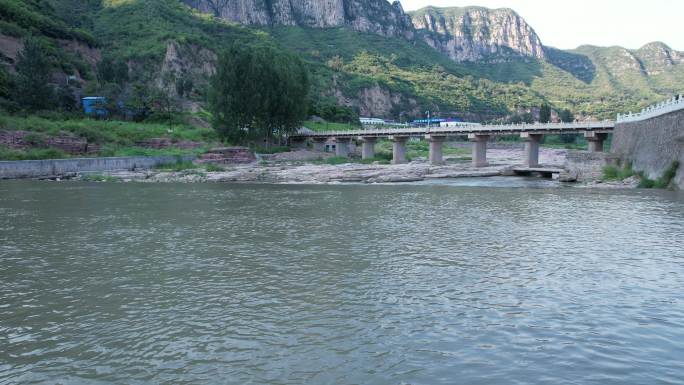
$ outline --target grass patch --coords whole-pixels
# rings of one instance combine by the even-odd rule
[[[91,143],[103,145],[133,146],[138,142],[156,138],[168,138],[173,141],[214,142],[219,141],[216,132],[210,128],[201,128],[188,125],[175,125],[170,128],[167,124],[153,123],[139,123],[126,121],[108,120],[100,120],[85,118],[71,117],[50,119],[33,115],[24,117],[7,115],[0,115],[0,129],[10,131],[28,131],[34,134],[41,134],[54,136],[67,133],[80,137]]]
[[[287,146],[273,146],[269,147],[260,147],[255,150],[255,153],[262,154],[273,154],[289,152],[291,151],[291,148]]]
[[[622,168],[612,165],[608,165],[603,168],[603,180],[608,181],[620,181],[628,178],[636,174],[632,169],[631,165],[627,165]]]
[[[24,150],[17,150],[4,147],[0,147],[0,161],[36,160],[55,159],[62,159],[70,157],[64,151],[54,148],[39,148]]]
[[[206,163],[204,166],[205,170],[208,172],[220,172],[225,171],[225,168],[216,164],[212,163]]]
[[[177,172],[189,170],[195,170],[201,167],[189,161],[180,161],[175,163],[161,164],[156,166],[155,169],[160,171]]]
[[[386,157],[372,157],[374,158],[362,159],[359,163],[366,164],[372,164],[376,162],[383,165],[388,165],[391,163],[391,159],[387,159]]]
[[[325,160],[325,163],[329,165],[339,165],[343,164],[354,163],[353,162],[350,158],[341,156],[335,156]]]
[[[638,186],[640,188],[650,188],[665,189],[670,187],[680,165],[678,161],[674,161],[671,165],[663,174],[660,178],[653,180],[648,178],[642,173],[640,173],[641,180]]]
[[[362,128],[358,126],[348,123],[322,122],[306,121],[303,124],[303,126],[313,131],[319,132],[326,131],[341,131],[358,130]]]

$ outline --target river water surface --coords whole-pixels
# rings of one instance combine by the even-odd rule
[[[342,186],[292,186],[204,184],[102,184],[0,181],[0,384],[186,383],[271,384],[634,384],[681,383],[684,379],[684,197],[670,191],[605,191],[520,184],[510,187],[448,185]]]

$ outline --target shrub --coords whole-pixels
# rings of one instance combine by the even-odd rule
[[[623,180],[632,176],[635,175],[630,163],[623,168],[619,168],[613,165],[608,165],[603,168],[603,180]]]
[[[351,163],[351,160],[347,157],[337,156],[333,156],[335,157],[328,158],[326,161],[327,164],[332,165],[337,165]]]
[[[205,165],[205,170],[208,172],[221,172],[226,170],[221,166],[213,163],[208,163],[206,164]]]
[[[380,164],[387,165],[385,164],[390,164],[390,159],[386,159],[385,157],[379,157],[375,156],[377,157],[365,159],[361,160],[361,163],[366,164],[371,164],[377,162]]]
[[[675,176],[680,165],[678,161],[674,161],[669,168],[665,171],[661,177],[655,180],[650,179],[643,174],[645,173],[639,173],[640,179],[639,188],[655,188],[662,189],[669,188]]]
[[[275,154],[279,153],[290,152],[291,151],[290,147],[284,146],[273,146],[271,147],[258,147],[255,151],[256,153],[263,154]]]
[[[69,156],[60,149],[52,148],[44,148],[24,150],[15,150],[4,147],[0,147],[0,160],[10,161],[19,160],[31,160],[54,159],[61,159],[66,158]]]

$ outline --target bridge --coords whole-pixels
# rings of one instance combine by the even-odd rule
[[[525,140],[525,166],[529,168],[539,167],[539,145],[543,136],[553,134],[583,134],[587,140],[590,152],[602,152],[607,135],[615,129],[615,121],[593,121],[591,122],[554,123],[519,124],[509,125],[469,125],[450,127],[437,127],[431,128],[421,127],[396,129],[392,128],[374,128],[362,130],[318,132],[303,130],[289,136],[293,146],[304,146],[308,140],[312,140],[316,151],[324,151],[326,142],[331,140],[336,143],[336,156],[349,156],[351,140],[362,141],[362,159],[369,159],[375,156],[375,144],[379,138],[389,138],[393,143],[393,164],[406,163],[406,143],[409,138],[425,138],[429,143],[429,161],[435,165],[443,163],[442,148],[447,138],[457,136],[462,137],[467,136],[472,143],[472,161],[474,167],[484,167],[488,165],[486,153],[488,140],[493,136],[519,136]]]

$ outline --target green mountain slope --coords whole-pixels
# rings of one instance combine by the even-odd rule
[[[94,66],[99,57],[114,57],[128,63],[131,81],[158,85],[166,74],[191,80],[193,90],[188,97],[201,106],[208,79],[212,72],[216,53],[234,44],[248,45],[267,44],[298,53],[306,62],[312,74],[316,102],[353,106],[362,114],[401,119],[422,116],[428,108],[435,115],[448,116],[459,115],[468,119],[487,120],[523,112],[547,102],[557,108],[568,108],[576,113],[598,118],[612,118],[619,112],[634,110],[684,90],[684,60],[681,54],[660,43],[654,43],[634,51],[618,47],[583,46],[570,52],[544,47],[544,58],[508,55],[498,60],[455,62],[419,38],[388,37],[355,31],[348,27],[310,28],[288,26],[250,27],[223,21],[197,11],[176,0],[0,0],[0,34],[18,41],[29,34],[38,35],[49,41],[61,69],[67,73],[77,71],[84,79],[83,89],[95,90]],[[65,48],[70,40],[98,51],[87,60]],[[6,58],[5,64],[11,67],[12,61]]]

